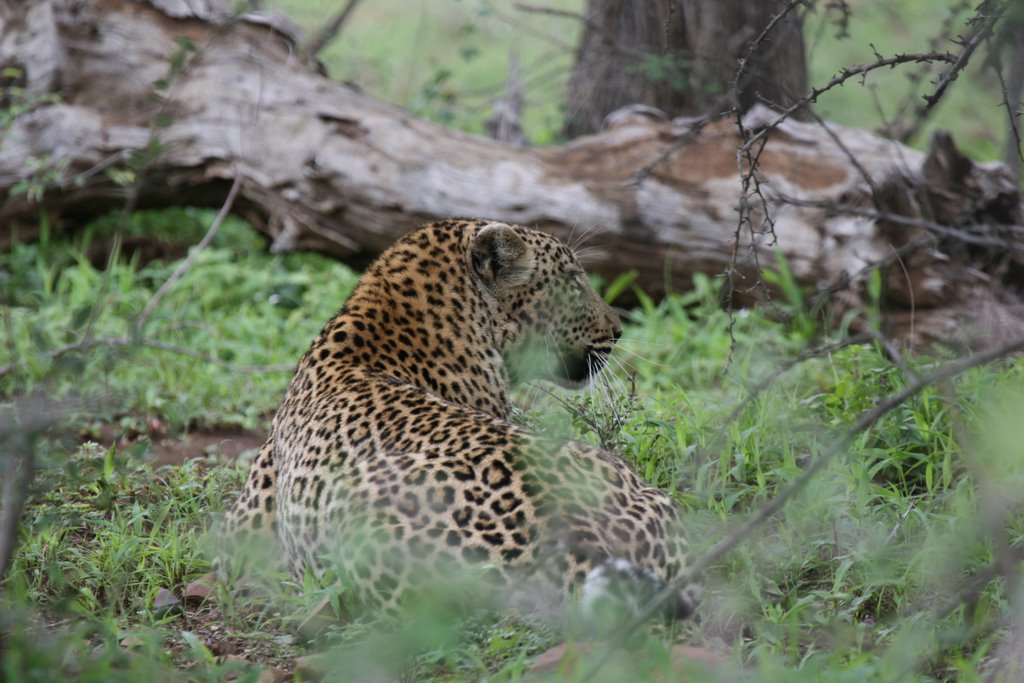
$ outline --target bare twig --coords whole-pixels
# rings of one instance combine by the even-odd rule
[[[590,30],[601,36],[602,40],[615,51],[621,54],[638,59],[645,59],[651,56],[651,53],[636,49],[622,43],[618,37],[585,15],[575,12],[551,7],[531,5],[517,2],[514,6],[517,10],[529,13],[536,13],[573,19],[582,23]]]
[[[917,109],[921,82],[925,79],[931,69],[932,63],[923,63],[915,70],[911,70],[905,75],[909,84],[903,100],[897,107],[892,122],[886,121],[887,127],[891,133],[891,137],[905,143],[916,134],[922,122],[904,123],[905,119]],[[928,48],[932,50],[938,50],[940,46],[950,41],[953,33],[954,24],[961,13],[969,10],[972,6],[972,0],[959,0],[949,6],[938,30],[928,39]]]
[[[196,258],[212,241],[224,220],[229,214],[241,185],[241,176],[236,174],[236,176],[225,201],[207,232],[201,240],[153,295],[136,320],[136,326],[139,331],[143,330],[148,319],[153,310],[167,292],[185,273],[189,269]]]
[[[747,288],[748,293],[760,287],[767,291],[761,276],[762,271],[758,249],[758,232],[772,235],[770,245],[774,245],[776,241],[774,221],[771,215],[768,201],[761,189],[762,181],[757,171],[760,158],[768,139],[764,137],[755,152],[746,144],[740,146],[737,152],[736,159],[741,188],[737,209],[737,221],[729,264],[724,274],[727,281],[726,307],[729,318],[727,330],[730,338],[730,347],[725,366],[730,365],[736,344],[734,332],[736,319],[733,312],[733,296],[735,288],[735,278],[741,276],[738,267],[740,246],[744,226],[748,229],[750,242],[748,250],[758,277],[754,284]],[[758,198],[763,215],[762,228],[756,229],[753,224],[753,217],[750,201],[752,197]],[[743,125],[741,113],[737,109],[736,120],[741,138],[746,138],[750,135]],[[764,225],[769,227],[764,231]]]
[[[681,575],[672,581],[631,619],[626,622],[609,638],[609,642],[619,642],[652,617],[681,589],[688,585],[700,574],[718,561],[784,507],[788,501],[800,493],[815,475],[819,472],[839,454],[846,452],[856,436],[869,429],[884,416],[926,388],[947,381],[968,371],[1024,349],[1024,336],[999,346],[947,364],[913,381],[902,390],[885,398],[873,408],[862,413],[853,426],[834,440],[824,452],[811,462],[807,468],[774,498],[763,505],[742,524],[701,556]],[[593,665],[583,680],[591,680],[608,660],[612,653],[609,648]]]
[[[938,237],[961,242],[969,245],[1004,250],[1017,254],[1024,254],[1024,225],[998,225],[999,229],[1004,233],[1005,237],[977,234],[962,228],[945,225],[928,219],[902,215],[890,212],[867,209],[845,204],[837,204],[833,202],[801,199],[784,195],[773,195],[778,201],[795,206],[811,208],[826,209],[835,213],[884,221],[899,225],[923,228]]]
[[[876,209],[881,209],[880,195],[879,190],[872,177],[860,162],[856,155],[848,148],[839,135],[837,135],[824,119],[812,109],[808,108],[809,113],[843,153],[855,168],[868,187],[871,193],[873,203]]]
[[[1021,174],[1021,162],[1024,162],[1024,150],[1022,150],[1021,137],[1018,121],[1022,112],[1022,93],[1024,93],[1024,16],[1011,18],[1012,23],[1007,31],[1007,44],[1003,49],[1009,52],[1009,60],[1010,66],[1008,79],[1003,75],[1001,51],[991,47],[988,61],[999,79],[1003,105],[1006,110],[1008,122],[1008,131],[1004,145],[1003,160],[1013,175],[1014,181],[1019,181]]]
[[[790,0],[785,7],[772,17],[762,30],[747,46],[747,50],[740,60],[729,90],[735,95],[738,101],[739,90],[743,87],[748,65],[757,49],[767,38],[777,25],[787,17],[789,13],[798,6],[807,4],[807,0]]]
[[[970,37],[962,43],[962,50],[948,69],[942,73],[933,92],[922,96],[926,103],[917,110],[917,122],[923,121],[938,103],[950,85],[967,65],[974,52],[980,44],[990,36],[995,25],[1002,16],[1003,7],[1001,3],[983,2],[979,7],[976,15],[971,21],[980,23]],[[986,16],[985,12],[990,10],[991,5],[995,7],[994,11]]]
[[[337,36],[361,0],[348,0],[343,9],[321,28],[309,42],[299,50],[299,60],[307,64],[311,59],[315,58],[324,47]]]
[[[639,170],[630,181],[630,186],[639,186],[660,166],[666,162],[677,152],[684,148],[690,142],[699,136],[704,127],[717,120],[734,116],[736,111],[733,107],[718,112],[719,106],[713,106],[711,110],[713,113],[705,115],[694,120],[688,121],[686,130],[681,134],[659,154],[657,158]],[[716,104],[724,104],[731,99],[731,95],[722,97]]]
[[[890,68],[907,63],[940,62],[955,63],[956,56],[948,52],[929,52],[927,53],[918,53],[898,54],[891,57],[882,57],[873,62],[842,69],[822,86],[814,88],[807,94],[782,111],[774,120],[761,127],[758,132],[744,143],[744,147],[751,147],[788,119],[801,108],[813,103],[823,94],[856,77],[864,77],[873,71],[885,68]]]

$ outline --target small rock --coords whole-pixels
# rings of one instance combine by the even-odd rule
[[[274,667],[269,667],[261,670],[256,683],[281,683],[287,679],[288,673],[281,669]]]
[[[231,671],[225,672],[223,676],[223,680],[228,681],[232,681],[240,677],[245,671],[244,667],[250,666],[250,662],[240,656],[229,654],[218,658],[218,663],[222,665],[240,665],[233,667]]]
[[[671,651],[673,666],[676,670],[685,670],[690,668],[714,670],[723,667],[726,663],[726,659],[719,654],[709,649],[681,644],[674,644]]]
[[[342,608],[340,616],[336,616],[331,603],[331,598],[329,595],[319,602],[303,620],[298,627],[298,635],[305,640],[313,640],[329,625],[351,622],[351,616]]]
[[[574,643],[570,644],[561,644],[550,649],[538,656],[529,670],[529,674],[552,673],[557,672],[561,668],[567,671],[572,669],[582,656],[584,658],[590,653],[591,643]]]
[[[173,614],[181,614],[183,610],[179,598],[171,591],[165,588],[160,588],[157,593],[154,599],[152,609],[159,618]]]
[[[127,649],[135,649],[141,647],[145,644],[145,640],[141,637],[137,635],[128,635],[120,640],[118,644]]]
[[[323,655],[317,655],[316,654],[299,657],[294,660],[294,672],[304,681],[322,681],[328,672],[328,668],[327,663]]]
[[[214,592],[213,583],[213,574],[207,574],[188,584],[185,589],[183,595],[183,601],[186,606],[192,608],[197,607],[207,601]]]

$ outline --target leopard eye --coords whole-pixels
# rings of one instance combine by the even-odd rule
[[[581,271],[579,271],[568,274],[570,285],[578,295],[584,295],[588,289],[589,282],[585,273]]]

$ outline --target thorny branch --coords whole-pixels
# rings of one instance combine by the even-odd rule
[[[969,22],[980,24],[969,38],[962,42],[962,50],[947,70],[942,73],[933,92],[923,96],[925,104],[917,110],[917,116],[923,120],[941,99],[948,87],[958,76],[967,65],[974,52],[980,44],[991,36],[993,28],[1002,16],[1003,12],[1003,3],[985,1],[979,7],[977,13]]]
[[[729,89],[737,99],[747,71],[747,67],[756,51],[778,24],[786,18],[796,7],[808,4],[808,0],[790,0],[785,7],[772,17],[761,32],[747,45],[747,49],[744,55],[739,61],[733,80]]]
[[[929,52],[927,53],[912,53],[898,54],[891,57],[882,57],[873,62],[842,69],[825,84],[812,90],[807,94],[780,112],[776,118],[762,127],[744,143],[743,147],[751,147],[766,137],[772,131],[788,119],[801,108],[814,103],[824,93],[856,77],[864,78],[869,73],[884,68],[891,68],[902,64],[928,62],[940,62],[955,63],[956,56],[948,52]]]
[[[875,425],[881,418],[928,387],[939,385],[975,368],[1024,350],[1024,336],[999,346],[944,365],[933,371],[910,381],[904,389],[888,396],[873,408],[863,412],[853,426],[832,441],[828,448],[810,463],[801,474],[772,499],[763,505],[743,523],[701,556],[681,575],[666,585],[657,595],[632,618],[628,620],[609,638],[609,642],[619,642],[652,617],[682,589],[748,537],[769,519],[784,508],[787,503],[805,488],[812,478],[839,455],[846,452],[855,438]],[[592,680],[613,654],[610,647],[589,669],[583,680]]]
[[[927,62],[922,64],[916,69],[912,69],[905,75],[910,86],[901,104],[897,108],[891,122],[887,122],[887,128],[891,129],[893,138],[905,143],[916,135],[924,124],[924,119],[917,119],[910,123],[905,123],[904,119],[917,109],[917,101],[920,96],[919,91],[920,84],[930,71],[932,64]],[[947,9],[946,15],[937,31],[928,41],[928,47],[932,50],[938,50],[939,46],[949,41],[950,37],[953,33],[955,23],[960,14],[970,9],[973,4],[971,0],[959,0]]]
[[[728,332],[730,339],[730,347],[726,365],[730,364],[735,343],[734,330],[736,319],[733,313],[733,296],[736,286],[735,279],[741,276],[738,267],[739,252],[744,226],[748,228],[750,242],[748,249],[758,276],[756,282],[748,288],[748,292],[760,287],[768,291],[759,275],[762,272],[758,247],[758,233],[769,234],[771,238],[770,245],[774,245],[776,241],[774,220],[771,215],[769,203],[761,188],[762,181],[757,171],[760,158],[768,141],[765,137],[754,152],[745,144],[740,147],[737,153],[737,164],[741,186],[737,210],[737,225],[734,233],[729,265],[724,273],[727,289],[725,305],[729,316]],[[758,198],[763,215],[762,226],[760,231],[754,227],[752,210],[750,202],[752,197]],[[742,123],[742,115],[737,112],[736,119],[742,139],[749,136]],[[764,225],[768,226],[766,231]]]

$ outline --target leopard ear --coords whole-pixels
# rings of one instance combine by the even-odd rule
[[[470,263],[474,273],[489,287],[522,285],[527,283],[534,269],[535,264],[531,248],[511,226],[501,223],[489,223],[479,229],[472,241],[470,249]]]

